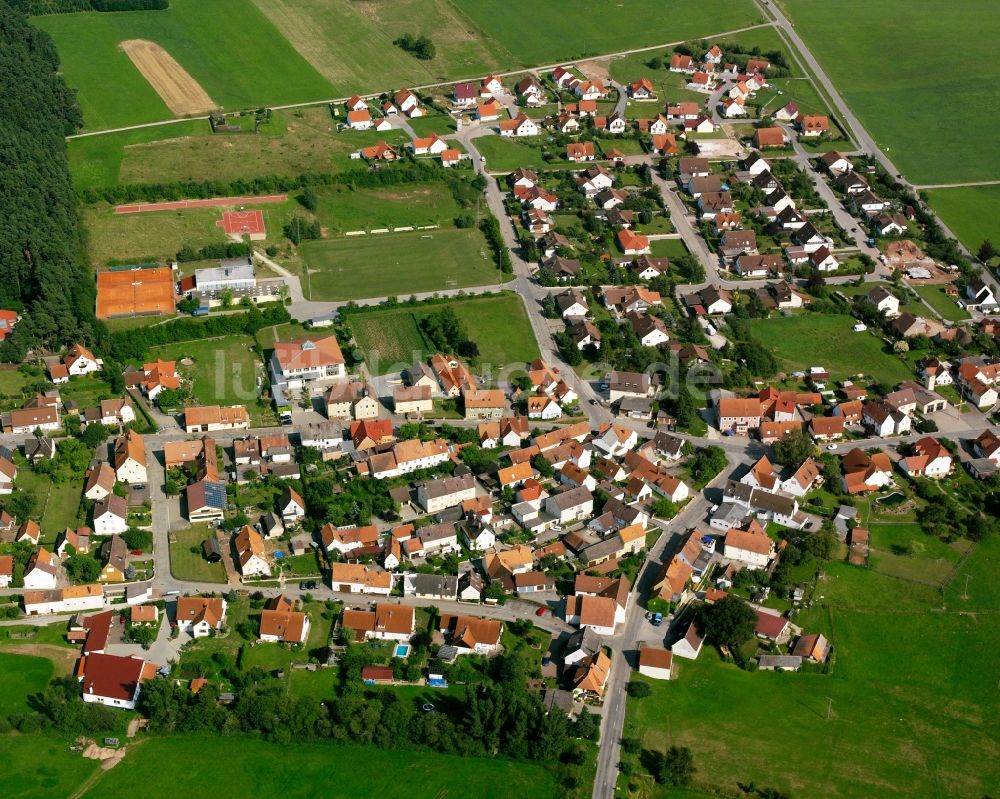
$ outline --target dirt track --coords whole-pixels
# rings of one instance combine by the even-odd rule
[[[124,214],[212,207],[232,207],[246,205],[285,202],[288,198],[286,194],[276,194],[260,196],[246,196],[188,200],[167,201],[152,203],[141,203],[116,206],[115,214]]]
[[[170,54],[159,45],[147,40],[135,39],[122,41],[120,46],[174,114],[178,116],[203,113],[214,110],[218,106],[202,88]]]

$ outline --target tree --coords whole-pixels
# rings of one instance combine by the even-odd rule
[[[637,699],[649,697],[652,693],[652,690],[648,683],[634,680],[628,683],[627,687],[627,691],[630,696]]]
[[[802,429],[797,429],[777,440],[772,446],[776,462],[784,466],[797,467],[814,454],[816,450],[815,445],[810,436]]]
[[[96,582],[100,575],[101,569],[100,565],[96,559],[88,554],[75,553],[66,560],[64,565],[67,573],[75,583],[87,584]]]
[[[305,208],[310,211],[315,211],[318,203],[318,199],[315,191],[311,186],[307,186],[299,196],[299,203]]]
[[[686,787],[690,784],[697,770],[694,764],[693,753],[688,747],[671,746],[664,754],[660,756],[656,776],[659,782],[673,787]]]
[[[698,611],[698,619],[699,627],[707,640],[714,645],[738,647],[753,637],[757,622],[757,617],[753,608],[737,596],[730,594],[712,605],[701,605]]]
[[[992,244],[991,240],[986,239],[981,244],[977,252],[977,257],[982,263],[987,263],[997,255],[997,251]]]
[[[598,733],[598,725],[593,714],[591,714],[585,706],[578,716],[573,728],[574,734],[578,737],[587,740],[595,740]]]
[[[538,471],[541,476],[550,478],[554,476],[555,472],[554,468],[549,460],[543,454],[537,454],[532,458],[531,463],[537,472]]]
[[[94,448],[107,440],[111,433],[111,429],[101,423],[91,422],[85,429],[81,435],[81,439],[87,447]]]

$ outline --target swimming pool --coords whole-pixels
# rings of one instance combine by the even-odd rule
[[[273,552],[273,557],[276,559],[281,559],[285,557],[285,555],[284,551],[278,550]]]
[[[905,494],[900,492],[894,492],[885,496],[876,498],[876,502],[879,504],[891,507],[903,503],[907,498]]]
[[[401,658],[406,658],[410,650],[410,644],[401,643],[396,645],[394,651],[394,657]]]

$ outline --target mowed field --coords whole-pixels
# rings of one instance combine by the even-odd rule
[[[818,605],[795,621],[830,637],[837,657],[831,674],[746,672],[724,662],[707,646],[697,661],[681,660],[678,680],[668,683],[651,681],[653,696],[629,702],[625,735],[639,737],[645,750],[662,750],[669,745],[691,746],[698,769],[697,786],[714,796],[716,789],[734,793],[738,783],[779,788],[795,796],[821,796],[839,799],[866,799],[873,796],[978,798],[995,793],[1000,785],[1000,730],[997,686],[1000,664],[993,652],[1000,627],[994,590],[988,614],[968,615],[958,598],[948,598],[944,611],[939,591],[839,563],[830,565],[817,591]],[[998,548],[976,551],[968,561],[978,570],[995,569]],[[651,792],[654,797],[674,796],[661,788]]]
[[[0,750],[3,754],[4,774],[3,799],[48,799],[52,797],[71,797],[99,768],[99,762],[83,758],[80,752],[71,752],[68,740],[41,734],[23,735],[13,733],[0,736]]]
[[[889,351],[885,342],[868,332],[855,333],[851,330],[854,320],[849,316],[812,313],[807,312],[791,317],[779,317],[749,321],[750,328],[754,336],[776,355],[786,371],[808,370],[811,366],[825,366],[833,378],[838,379],[862,373],[889,385],[913,378],[912,373],[901,359]]]
[[[318,793],[329,799],[358,799],[375,796],[385,799],[457,799],[468,796],[492,799],[554,799],[561,794],[550,772],[540,765],[496,759],[459,757],[425,752],[391,751],[368,747],[298,743],[289,747],[243,737],[176,736],[146,740],[126,757],[126,767],[108,771],[84,796],[88,799],[120,798],[136,784],[142,784],[144,799],[172,799],[180,795],[192,799],[214,799],[223,785],[228,794],[246,799],[261,799],[277,795],[290,799],[313,799]],[[189,763],[184,769],[166,769],[164,763]]]
[[[498,285],[503,279],[483,236],[478,230],[443,227],[431,230],[337,238],[304,242],[299,249],[301,260],[310,272],[303,286],[311,299],[331,301],[390,296],[484,285]]]
[[[218,338],[152,347],[151,357],[177,361],[178,373],[193,382],[191,390],[192,397],[201,405],[225,405],[249,403],[257,397],[256,379],[259,362],[256,354],[250,349],[254,340],[245,336],[230,336]],[[184,359],[191,359],[191,364],[182,363]]]
[[[577,0],[568,14],[566,5],[550,0],[509,0],[503,3],[487,3],[480,0],[452,0],[482,30],[517,58],[518,66],[530,66],[694,38],[752,25],[762,21],[760,13],[750,0],[671,0],[668,4],[658,0],[623,0],[610,5],[602,0]]]
[[[997,85],[1000,80],[1000,63],[995,59],[978,59],[973,73],[964,54],[988,52],[994,42],[997,13],[996,0],[965,0],[958,4],[943,0],[881,0],[874,15],[872,5],[862,0],[819,2],[812,0],[777,0],[793,21],[804,40],[863,124],[906,176],[916,184],[924,184],[1000,178],[1000,159],[987,155],[995,151],[995,130],[1000,118]],[[857,20],[849,35],[837,35],[846,20]],[[942,137],[945,128],[953,132]]]
[[[477,343],[481,354],[480,361],[497,366],[528,363],[539,356],[538,346],[521,300],[517,295],[507,293],[494,297],[457,299],[447,304],[463,323],[471,339]],[[358,348],[372,371],[381,374],[407,367],[417,360],[433,352],[418,326],[418,319],[436,312],[445,306],[428,306],[412,308],[404,306],[367,313],[353,314],[348,319]]]
[[[927,190],[931,205],[956,236],[975,254],[984,240],[989,240],[1000,250],[1000,185],[991,185]]]
[[[511,64],[512,56],[485,36],[447,0],[370,0],[363,2],[348,0],[252,0],[319,73],[332,83],[339,94],[385,90],[409,84],[422,85],[449,78],[480,77]],[[430,61],[418,60],[394,45],[393,40],[405,33],[429,36],[435,44],[437,54]]]
[[[54,664],[48,658],[0,652],[0,716],[8,716],[13,714],[26,712],[28,708],[28,697],[43,690],[55,673]],[[0,751],[4,747],[0,743]]]
[[[108,13],[91,12],[37,17],[32,22],[51,34],[57,46],[66,81],[77,90],[87,129],[102,129],[167,119],[174,115],[119,45],[125,40],[146,39],[163,47],[215,102],[227,108],[246,108],[262,105],[320,100],[333,96],[333,87],[297,52],[250,0],[173,0],[167,10]]]

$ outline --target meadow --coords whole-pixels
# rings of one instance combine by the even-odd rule
[[[0,652],[0,674],[4,675],[0,683],[0,717],[28,711],[28,697],[43,690],[54,675],[54,665],[48,658]]]
[[[68,527],[75,528],[82,519],[79,512],[84,481],[82,477],[59,483],[52,480],[49,476],[40,474],[28,468],[20,468],[15,482],[19,490],[31,493],[35,499],[35,512],[42,530],[41,543],[48,546],[54,546],[57,536]]]
[[[27,735],[15,734],[0,735],[0,748],[4,756],[4,786],[3,791],[5,799],[47,799],[51,797],[69,797],[99,770],[99,761],[84,759],[79,752],[71,752],[69,741],[40,734]]]
[[[553,799],[560,794],[553,776],[541,765],[497,759],[459,757],[428,752],[392,751],[360,746],[296,743],[292,748],[243,737],[178,736],[146,740],[126,758],[126,767],[109,771],[83,796],[87,799],[101,799],[120,796],[135,784],[142,784],[145,799],[168,799],[180,795],[193,799],[214,799],[222,784],[230,795],[251,799],[279,794],[288,799],[311,799],[319,791],[330,799],[352,799],[365,796],[378,796],[384,799],[449,799],[471,795],[488,799],[516,796],[526,799]],[[163,769],[163,763],[187,762],[184,769]]]
[[[550,162],[543,157],[544,151],[540,140],[545,137],[534,137],[534,140],[522,141],[496,136],[484,136],[475,140],[474,145],[485,160],[487,172],[496,173],[508,173],[520,167],[538,170],[569,169],[579,169],[581,165],[561,159],[566,148],[554,148],[551,152],[553,156],[559,156]]]
[[[854,321],[851,317],[807,312],[791,317],[778,317],[749,321],[751,333],[775,354],[786,371],[808,370],[810,366],[824,366],[835,380],[862,373],[888,385],[893,385],[914,377],[904,362],[888,350],[886,343],[869,332],[855,333],[851,330]]]
[[[201,405],[225,405],[249,403],[258,396],[256,378],[261,365],[257,355],[251,349],[253,340],[245,336],[231,336],[165,345],[152,348],[150,357],[177,361],[178,372],[191,383],[191,396]],[[183,364],[182,359],[192,359],[192,364]]]
[[[567,15],[565,6],[554,2],[541,3],[531,0],[510,0],[502,5],[474,0],[451,0],[487,36],[491,36],[516,59],[519,66],[532,66],[700,37],[755,24],[762,21],[759,11],[750,0],[673,0],[667,6],[657,0],[626,0],[610,8],[600,0],[580,0],[574,4],[572,13]]]
[[[809,0],[778,0],[805,41],[856,115],[903,173],[917,185],[1000,178],[1000,161],[985,156],[992,151],[997,115],[996,86],[1000,76],[1000,64],[993,58],[977,63],[974,79],[970,78],[967,62],[955,53],[985,52],[992,46],[994,29],[983,22],[997,13],[994,0],[968,0],[959,4],[930,0],[917,4],[904,0],[885,0],[879,4],[877,18],[870,16],[871,5],[860,0],[820,3]],[[867,21],[853,26],[848,36],[830,35],[842,27],[844,19]],[[949,120],[956,134],[942,138],[941,120]]]
[[[34,18],[34,23],[52,35],[60,55],[63,72],[70,86],[77,89],[86,129],[103,129],[168,119],[173,115],[118,45],[122,40],[145,39],[158,43],[186,69],[216,103],[230,109],[325,99],[333,96],[333,87],[296,51],[250,0],[172,0],[168,9],[162,11],[62,14]]]
[[[222,583],[226,583],[226,572],[222,563],[209,563],[202,555],[200,549],[203,541],[215,531],[206,524],[197,524],[186,530],[181,530],[171,533],[170,554],[170,566],[173,576],[178,579]],[[191,551],[191,547],[197,547],[200,551],[196,554]]]
[[[367,3],[362,5],[344,0],[252,0],[255,4],[317,71],[334,85],[339,94],[385,90],[403,85],[422,85],[449,78],[480,77],[511,63],[512,57],[483,35],[446,0],[395,0],[390,3]],[[419,60],[394,45],[393,41],[403,33],[430,36],[436,47],[435,57],[427,61]]]
[[[738,783],[779,788],[795,796],[812,794],[843,799],[876,795],[978,797],[996,792],[1000,779],[996,686],[1000,667],[991,653],[1000,626],[995,615],[972,617],[959,612],[952,600],[946,612],[929,613],[942,605],[939,591],[838,563],[829,564],[816,592],[818,604],[795,620],[808,630],[825,633],[834,644],[835,660],[829,673],[743,672],[707,647],[697,661],[680,660],[679,678],[673,683],[651,682],[652,697],[629,701],[625,735],[639,737],[645,750],[660,750],[669,745],[691,746],[699,770],[694,788],[710,793],[734,791]],[[996,547],[990,552],[979,550],[969,560],[979,570],[995,564]],[[656,788],[648,796],[675,796]],[[972,749],[980,754],[971,762],[965,754]]]
[[[498,365],[529,362],[540,356],[538,346],[521,300],[516,294],[505,294],[492,297],[456,299],[447,304],[464,324],[470,337],[480,347],[480,362]],[[434,313],[443,306],[402,307],[349,315],[349,324],[357,345],[371,368],[383,374],[391,367],[398,369],[413,363],[414,359],[425,357],[433,352],[418,326],[419,318]]]
[[[942,189],[926,189],[931,205],[945,223],[966,247],[975,254],[984,240],[989,240],[1000,249],[1000,185],[992,185]]]
[[[302,244],[298,252],[310,271],[304,287],[310,299],[331,301],[356,299],[497,284],[503,280],[482,234],[476,229],[441,228],[428,231],[418,231],[310,241]]]

